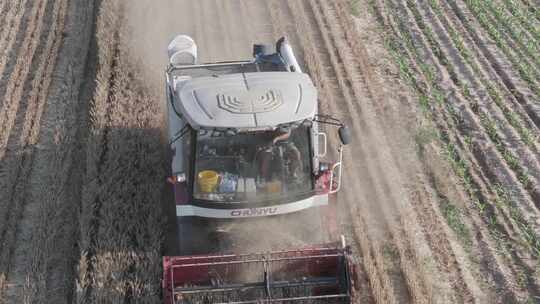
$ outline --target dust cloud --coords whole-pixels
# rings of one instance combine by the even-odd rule
[[[158,101],[164,101],[164,87],[165,79],[164,74],[167,64],[167,45],[182,29],[181,16],[177,13],[183,10],[183,1],[165,0],[156,1],[150,0],[139,0],[137,1],[126,1],[125,13],[125,17],[128,33],[129,53],[134,57],[134,61],[141,65],[140,70],[143,74],[143,78],[149,86],[160,94]],[[160,107],[163,113],[166,111],[164,102],[160,102]]]

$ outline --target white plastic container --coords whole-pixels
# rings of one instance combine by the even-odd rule
[[[257,198],[256,197],[256,192],[257,192],[255,180],[254,178],[248,178],[244,181],[246,181],[245,186],[246,192],[246,196],[248,200]]]
[[[196,64],[197,60],[197,47],[193,39],[186,35],[178,35],[169,43],[168,47],[168,51],[169,63],[172,65],[189,65]]]

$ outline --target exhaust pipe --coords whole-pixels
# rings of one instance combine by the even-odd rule
[[[288,69],[293,72],[297,72],[302,73],[302,71],[297,61],[292,48],[291,46],[285,37],[281,37],[277,42],[276,45],[276,49],[283,59],[287,65]]]

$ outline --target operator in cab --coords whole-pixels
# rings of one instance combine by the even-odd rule
[[[272,132],[268,132],[267,134],[270,138],[271,145],[261,148],[258,153],[258,158],[261,177],[269,181],[276,177],[280,172],[279,168],[283,168],[284,164],[290,176],[296,179],[300,176],[299,171],[302,165],[300,152],[293,141],[289,141],[291,134],[291,128],[284,130],[278,129]],[[283,155],[277,150],[279,146],[283,147]]]
[[[195,168],[195,173],[197,178],[194,188],[194,197],[198,199],[216,201],[248,201],[253,202],[269,200],[279,200],[283,201],[286,197],[292,199],[297,196],[306,194],[313,190],[313,185],[309,141],[310,132],[307,126],[288,126],[272,130],[241,132],[231,136],[211,136],[211,134],[198,134]]]

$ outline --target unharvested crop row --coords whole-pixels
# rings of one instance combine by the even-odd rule
[[[404,77],[416,87],[421,96],[427,96],[426,101],[434,100],[435,104],[427,103],[424,107],[431,113],[429,116],[435,119],[440,130],[450,130],[444,132],[446,140],[452,140],[454,131],[458,125],[452,127],[453,124],[460,123],[461,118],[452,113],[455,111],[450,107],[440,112],[440,107],[437,105],[441,95],[441,90],[447,90],[443,86],[442,88],[437,84],[441,76],[425,67],[432,66],[434,62],[426,62],[427,57],[425,53],[419,53],[420,50],[426,50],[430,53],[429,47],[425,48],[420,42],[418,35],[421,31],[413,32],[409,32],[409,24],[400,25],[394,24],[393,29],[393,34],[398,36],[405,35],[407,39],[400,38],[405,44],[392,40],[393,49]],[[463,140],[458,138],[458,145],[447,142],[449,149],[451,146],[449,157],[458,173],[465,182],[465,186],[474,188],[468,191],[472,196],[477,205],[481,207],[481,215],[485,215],[490,210],[486,210],[486,199],[475,197],[480,193],[476,193],[481,189],[474,185],[475,181],[474,175],[467,173],[470,169],[463,160],[463,156],[469,154],[460,152],[461,148],[466,148],[467,144]],[[402,11],[398,11],[393,7],[389,9],[390,15],[398,17],[398,24],[402,19],[403,11],[406,8],[402,6]],[[456,120],[453,122],[444,118],[445,115],[455,116]],[[496,219],[490,215],[489,220],[495,219],[495,223],[491,227],[497,228]],[[448,101],[443,100],[448,106]]]
[[[80,219],[80,232],[79,247],[81,254],[79,264],[77,282],[77,303],[89,303],[93,301],[92,294],[93,285],[96,280],[93,266],[94,246],[95,248],[100,203],[98,194],[101,183],[101,168],[105,151],[107,126],[106,125],[109,108],[109,94],[112,89],[113,69],[113,64],[116,59],[116,50],[117,46],[116,31],[119,26],[118,17],[119,7],[113,1],[104,1],[101,5],[95,33],[99,51],[95,90],[90,111],[91,124],[86,147],[86,175],[82,195]]]
[[[163,182],[163,157],[156,114],[157,103],[146,91],[127,51],[126,28],[122,15],[124,2],[103,1],[97,27],[97,39],[99,50],[99,61],[98,80],[91,111],[92,128],[87,149],[87,172],[83,195],[80,231],[81,235],[77,298],[77,303],[107,302],[111,303],[148,302],[159,302],[161,294],[160,284],[163,226],[160,208],[161,189]]]

